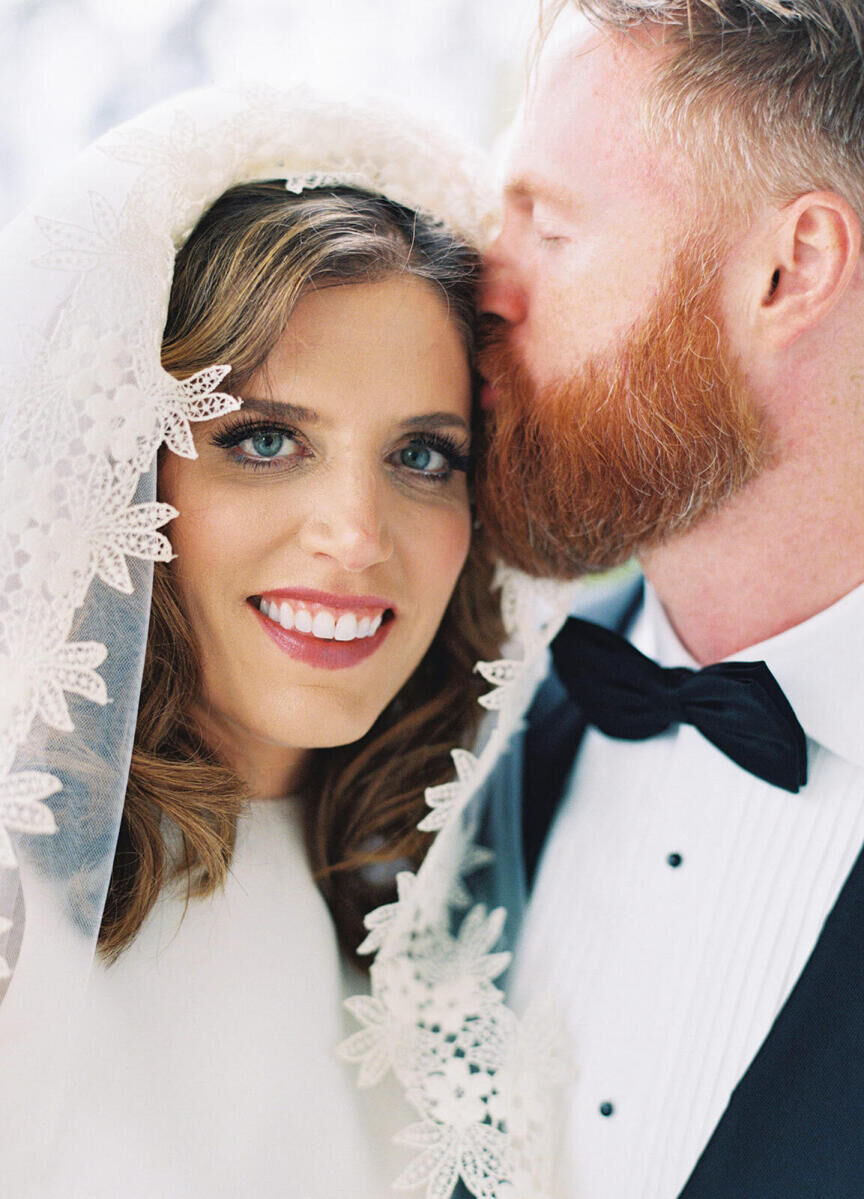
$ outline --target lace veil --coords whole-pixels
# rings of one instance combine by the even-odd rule
[[[148,614],[151,563],[171,557],[163,526],[177,513],[155,498],[155,454],[162,443],[181,456],[195,456],[189,425],[240,406],[219,388],[229,365],[216,364],[179,383],[160,368],[160,346],[176,250],[207,206],[232,183],[286,177],[291,190],[347,182],[432,214],[475,244],[483,244],[490,220],[475,159],[428,130],[415,130],[375,111],[323,102],[303,92],[206,89],[179,97],[110,132],[80,157],[49,194],[0,233],[0,812],[0,1179],[39,1153],[70,1083],[65,1069],[90,970],[116,842],[136,718]],[[422,870],[399,878],[399,902],[370,915],[366,950],[378,950],[371,994],[348,1002],[365,1027],[344,1045],[344,1055],[362,1063],[360,1083],[368,1086],[392,1066],[421,1117],[403,1136],[421,1152],[399,1183],[444,1198],[460,1176],[476,1196],[541,1195],[535,1170],[547,1151],[509,1101],[526,1086],[525,1056],[539,1062],[536,1035],[509,1013],[493,981],[507,963],[495,950],[503,915],[472,906],[459,873],[482,859],[470,846],[470,800],[520,719],[542,663],[545,646],[569,604],[566,589],[538,586],[507,572],[500,581],[516,658],[479,667],[494,689],[484,703],[498,717],[481,752],[454,749],[455,782],[431,790],[425,828],[441,831]],[[454,925],[453,906],[468,913]]]

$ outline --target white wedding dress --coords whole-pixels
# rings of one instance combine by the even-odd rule
[[[362,1124],[362,1095],[354,1084],[350,1067],[336,1058],[334,1048],[344,1035],[341,966],[332,920],[307,866],[299,810],[294,801],[257,801],[239,822],[236,854],[224,891],[186,903],[183,895],[163,893],[137,938],[113,965],[94,964],[71,1089],[61,1113],[61,1139],[48,1177],[34,1179],[33,1199],[259,1199],[381,1199],[389,1184],[375,1174]]]

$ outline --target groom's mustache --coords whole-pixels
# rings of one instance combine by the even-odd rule
[[[648,314],[608,349],[587,359],[567,377],[539,388],[508,343],[506,325],[486,327],[478,368],[495,392],[478,469],[479,515],[496,550],[508,561],[532,574],[568,578],[609,568],[687,528],[741,489],[766,460],[767,438],[748,397],[741,372],[730,355],[719,317],[719,256],[714,246],[690,239],[676,257],[668,282]]]

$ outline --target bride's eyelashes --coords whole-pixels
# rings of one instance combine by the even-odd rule
[[[290,426],[246,419],[220,429],[209,439],[212,445],[226,451],[233,461],[244,467],[254,469],[290,469],[312,454],[298,430]]]
[[[388,461],[399,469],[405,470],[418,481],[435,483],[448,481],[456,472],[469,474],[472,466],[469,443],[440,432],[414,434],[388,457]]]
[[[239,421],[215,432],[209,440],[213,446],[226,452],[233,461],[243,468],[258,470],[291,470],[313,456],[314,452],[296,428],[272,422],[247,420]],[[437,431],[414,433],[386,455],[386,463],[402,476],[419,485],[433,485],[447,482],[457,473],[469,474],[473,465],[469,441]]]

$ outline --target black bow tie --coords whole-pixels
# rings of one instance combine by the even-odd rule
[[[755,776],[795,793],[807,780],[806,736],[783,692],[765,662],[734,662],[711,665],[697,671],[687,668],[662,668],[618,635],[598,625],[570,617],[551,647],[558,676],[589,722],[611,737],[635,740],[653,737],[676,723],[690,723],[727,756]]]

